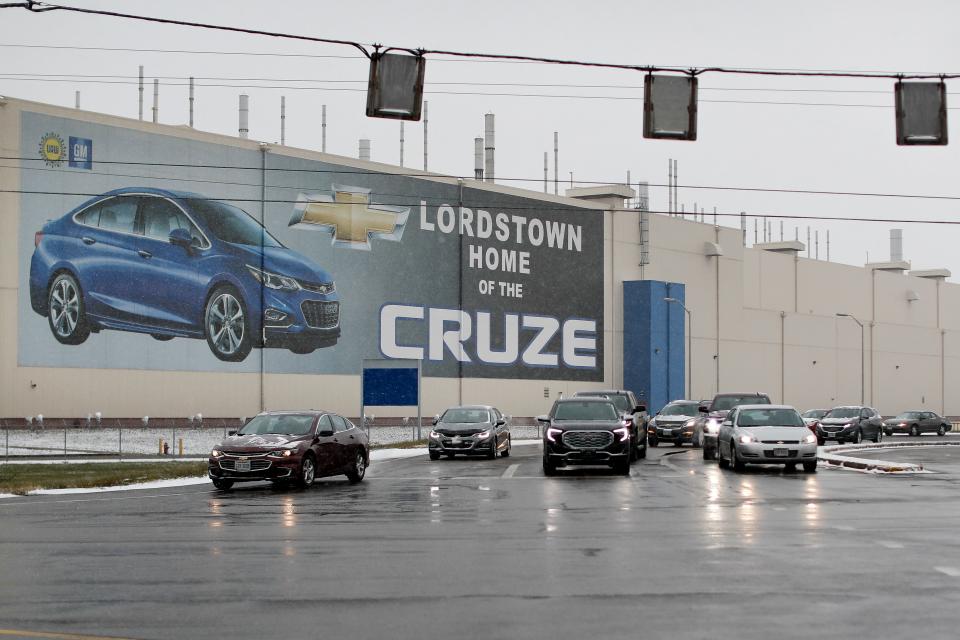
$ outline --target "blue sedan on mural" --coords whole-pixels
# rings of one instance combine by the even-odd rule
[[[150,188],[124,188],[95,197],[36,232],[30,271],[31,308],[46,317],[53,335],[61,344],[78,345],[92,333],[107,329],[145,333],[162,342],[177,337],[205,339],[217,359],[236,362],[244,360],[253,347],[283,347],[300,354],[336,344],[340,334],[340,304],[332,276],[310,260],[282,245],[255,219],[238,207],[195,194]]]

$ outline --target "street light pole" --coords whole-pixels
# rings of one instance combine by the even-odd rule
[[[865,367],[864,363],[865,353],[864,324],[851,314],[845,313],[836,313],[836,316],[841,317],[849,317],[860,327],[861,335],[861,405],[863,405],[865,401]]]
[[[678,304],[687,313],[687,384],[686,397],[692,400],[692,315],[689,309],[678,299],[671,297],[664,297],[665,302]]]

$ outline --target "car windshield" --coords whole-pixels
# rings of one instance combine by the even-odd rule
[[[558,404],[555,411],[554,419],[560,421],[568,421],[572,420],[583,421],[612,421],[618,419],[618,410],[612,402],[602,402],[590,401],[580,402],[572,401]]]
[[[823,417],[828,418],[839,418],[839,419],[860,417],[860,407],[839,407],[831,410]]]
[[[828,410],[808,410],[802,414],[802,418],[809,418],[818,419],[824,417]]]
[[[693,416],[698,413],[697,404],[672,404],[666,406],[661,410],[660,415],[667,416]]]
[[[911,412],[905,412],[897,415],[895,419],[906,420],[917,419],[921,418],[920,412],[915,412],[909,411]]]
[[[588,392],[586,393],[577,393],[577,397],[598,397],[610,400],[620,412],[629,413],[634,409],[630,405],[626,395],[597,392]]]
[[[714,411],[728,411],[739,405],[746,404],[769,404],[769,399],[764,396],[750,395],[745,395],[741,396],[720,396],[715,399],[711,408]]]
[[[794,409],[778,408],[772,408],[770,409],[746,409],[740,411],[737,421],[737,426],[742,427],[783,426],[792,426],[803,427],[805,426],[799,414]]]
[[[238,435],[259,435],[270,434],[303,435],[310,431],[314,419],[314,415],[304,414],[283,414],[279,415],[261,415],[254,418],[238,431]]]
[[[220,201],[190,198],[185,200],[189,205],[192,213],[218,238],[223,241],[241,245],[275,247],[284,246],[269,234],[263,226],[247,213],[241,209]]]
[[[441,422],[452,423],[486,423],[490,422],[489,413],[486,409],[453,408],[446,411],[441,418]]]

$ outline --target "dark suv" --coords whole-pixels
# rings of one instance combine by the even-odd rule
[[[867,406],[855,405],[835,407],[821,418],[817,430],[818,444],[823,445],[827,440],[835,439],[839,445],[845,442],[859,443],[864,439],[870,439],[878,444],[882,439],[884,434],[883,427],[883,420],[877,410]]]
[[[639,402],[632,391],[626,390],[591,390],[575,392],[574,397],[601,397],[610,399],[622,414],[631,421],[631,440],[632,444],[631,461],[646,457],[648,442],[646,435],[649,418],[645,403]]]
[[[745,404],[755,405],[760,404],[771,404],[769,396],[762,393],[746,393],[722,393],[715,396],[709,405],[700,405],[699,410],[700,415],[694,427],[694,439],[699,439],[703,446],[703,460],[717,460],[717,446],[720,424],[730,411],[737,406]]]
[[[538,416],[537,420],[543,425],[543,469],[546,476],[554,475],[559,466],[576,465],[609,465],[618,474],[629,475],[632,443],[631,434],[632,427],[615,404],[608,398],[573,397],[565,399],[558,399],[554,404],[549,415]]]

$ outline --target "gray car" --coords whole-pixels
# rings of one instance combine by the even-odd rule
[[[718,464],[724,468],[732,467],[736,471],[742,471],[746,464],[783,464],[789,469],[795,469],[801,463],[805,472],[814,472],[817,467],[817,438],[806,425],[796,409],[785,405],[740,405],[731,410],[721,423],[718,435]]]
[[[509,457],[511,449],[511,436],[507,418],[497,408],[487,405],[454,406],[434,418],[433,427],[427,440],[430,460],[438,460],[443,454],[452,459],[455,455],[483,455],[491,459],[495,459],[498,453],[503,457]]]

